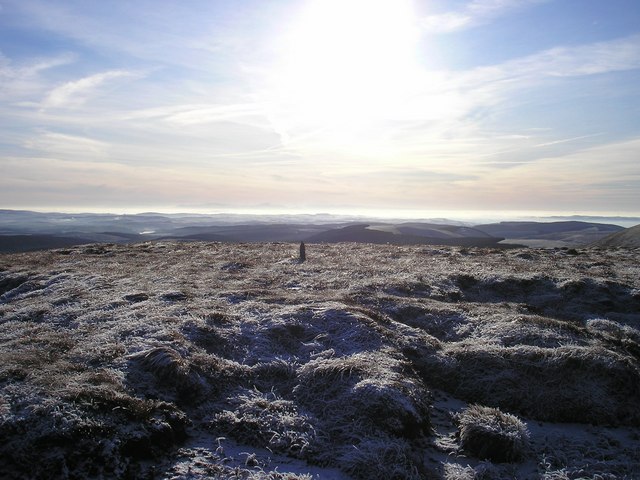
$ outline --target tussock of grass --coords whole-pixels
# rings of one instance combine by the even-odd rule
[[[457,420],[459,428],[460,445],[465,452],[480,459],[489,459],[496,462],[512,462],[521,460],[525,456],[529,442],[529,433],[525,424],[514,415],[502,413],[499,409],[486,407],[478,405],[472,405],[458,415]]]
[[[192,371],[205,379],[210,383],[217,384],[221,387],[225,385],[233,386],[234,382],[241,382],[248,381],[252,374],[252,368],[245,364],[239,363],[233,360],[218,356],[213,354],[199,353],[194,353],[189,358]]]
[[[225,410],[215,415],[211,422],[211,428],[229,435],[236,439],[258,447],[267,448],[272,451],[286,454],[300,458],[310,458],[318,442],[313,420],[306,415],[299,412],[295,403],[278,397],[272,393],[263,394],[257,391],[250,390],[233,396],[228,400],[234,410]]]
[[[505,471],[488,461],[485,461],[478,464],[475,468],[469,465],[465,466],[453,463],[445,463],[443,470],[443,480],[513,480],[514,476],[513,471]]]
[[[156,387],[164,393],[170,393],[175,392],[175,397],[169,396],[165,399],[175,401],[180,404],[189,403],[199,400],[205,392],[207,387],[202,377],[192,366],[191,361],[186,358],[173,348],[166,346],[160,346],[128,356],[133,365],[137,365],[143,370],[151,374],[156,381]],[[131,383],[139,383],[139,376],[130,368],[128,372]]]
[[[629,400],[640,398],[640,373],[632,358],[601,347],[585,346],[566,346],[554,348],[542,348],[530,346],[504,347],[493,344],[468,343],[450,346],[444,353],[454,363],[432,362],[429,367],[439,373],[431,378],[471,402],[480,402],[505,408],[541,420],[561,422],[576,422],[602,424],[640,424],[640,416]]]
[[[345,471],[354,478],[366,480],[374,478],[396,480],[418,480],[424,478],[417,466],[421,463],[414,458],[409,444],[405,440],[384,436],[378,437],[370,436],[358,443],[346,448],[339,458],[339,462]]]
[[[171,404],[134,397],[124,391],[118,377],[111,372],[80,372],[70,377],[67,371],[64,386],[58,380],[50,382],[57,390],[44,392],[33,389],[26,398],[24,389],[17,391],[15,387],[5,387],[8,414],[3,419],[0,429],[0,434],[5,440],[0,447],[0,462],[7,478],[64,478],[68,472],[83,472],[87,476],[122,478],[126,476],[127,466],[136,459],[156,457],[185,439],[186,415]]]
[[[194,344],[199,347],[204,349],[209,354],[228,355],[232,350],[229,340],[225,336],[221,328],[216,325],[211,325],[203,320],[198,321],[192,321],[185,323],[182,329],[182,333]],[[214,320],[218,323],[224,321],[222,316],[218,320]]]
[[[138,360],[142,367],[154,374],[158,378],[169,383],[182,383],[187,381],[189,374],[189,363],[175,350],[169,347],[158,347],[129,356],[133,360]]]
[[[11,295],[4,296],[8,293],[26,283],[30,278],[26,275],[17,274],[15,275],[8,274],[4,274],[0,276],[0,298],[4,301],[9,299],[13,296]]]
[[[214,452],[202,447],[194,448],[180,448],[176,453],[177,460],[162,477],[171,480],[196,479],[219,480],[311,480],[319,478],[308,474],[288,472],[281,472],[270,468],[268,463],[256,461],[255,455],[244,452],[246,459],[243,465],[237,465],[229,464],[233,459],[225,456],[223,451]],[[193,463],[192,458],[199,459]]]
[[[444,480],[476,480],[476,472],[474,468],[470,466],[465,467],[457,464],[451,464],[449,463],[444,465],[444,474],[443,476]]]
[[[253,382],[255,386],[263,391],[268,391],[270,388],[283,393],[291,392],[296,384],[297,374],[297,370],[300,365],[296,359],[284,359],[278,358],[269,362],[261,362],[255,365],[251,368],[253,376]]]
[[[640,349],[640,330],[629,325],[625,325],[619,322],[601,318],[586,321],[587,328],[589,331],[603,335],[608,339],[621,342],[626,346],[633,349],[633,344]]]
[[[444,308],[440,305],[428,305],[412,303],[406,300],[401,302],[393,301],[387,301],[383,308],[389,316],[397,321],[421,330],[439,340],[446,341],[457,341],[464,337],[465,327],[470,321],[464,315],[452,309]]]
[[[359,428],[363,431],[383,432],[402,437],[411,438],[427,432],[429,428],[429,393],[420,380],[403,375],[405,364],[389,355],[363,353],[344,357],[320,358],[310,361],[299,369],[298,385],[294,388],[294,394],[299,401],[320,416],[341,426],[354,419],[360,422]],[[343,435],[342,428],[336,428],[334,434]],[[348,436],[363,434],[355,429]]]

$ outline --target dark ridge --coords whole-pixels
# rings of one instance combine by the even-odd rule
[[[93,241],[85,238],[75,238],[61,237],[50,235],[0,235],[0,253],[16,253],[68,247],[73,246],[93,243]]]

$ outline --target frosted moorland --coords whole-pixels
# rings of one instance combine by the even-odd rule
[[[0,257],[0,463],[7,478],[226,478],[271,479],[321,478],[570,479],[631,479],[640,476],[640,270],[637,249],[536,250],[346,244],[307,245],[307,262],[297,262],[297,244],[158,243],[130,245],[97,245]]]

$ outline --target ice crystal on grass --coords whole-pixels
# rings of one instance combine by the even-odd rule
[[[476,473],[475,469],[470,466],[463,466],[456,464],[448,463],[444,465],[444,480],[476,480]]]

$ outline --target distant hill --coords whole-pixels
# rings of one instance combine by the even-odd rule
[[[173,231],[171,238],[180,239],[211,239],[218,235],[221,241],[262,242],[297,242],[305,240],[310,236],[332,228],[337,225],[295,224],[271,223],[258,223],[254,224],[224,225],[193,226],[178,228]]]
[[[28,251],[91,243],[109,243],[124,244],[163,240],[225,242],[296,242],[325,243],[352,242],[405,245],[415,244],[484,247],[515,245],[538,247],[572,247],[589,245],[624,228],[617,225],[578,221],[534,222],[504,222],[472,226],[453,221],[437,220],[410,221],[324,215],[283,215],[273,216],[218,214],[211,215],[150,213],[126,215],[84,213],[78,214],[46,213],[0,209],[0,245],[0,253]]]
[[[468,227],[421,224],[402,224],[398,225],[382,224],[378,225],[360,224],[329,230],[309,237],[306,241],[310,243],[330,243],[349,242],[404,245],[421,244],[459,246],[475,246],[479,247],[496,246],[503,239],[495,237]]]
[[[621,226],[609,224],[575,221],[563,221],[559,222],[502,222],[493,224],[477,225],[476,229],[494,236],[504,237],[506,242],[515,242],[529,246],[542,247],[585,246],[601,239],[611,234],[624,230]]]
[[[640,247],[640,225],[629,228],[605,237],[593,243],[593,246],[602,247],[619,247],[636,248]]]

